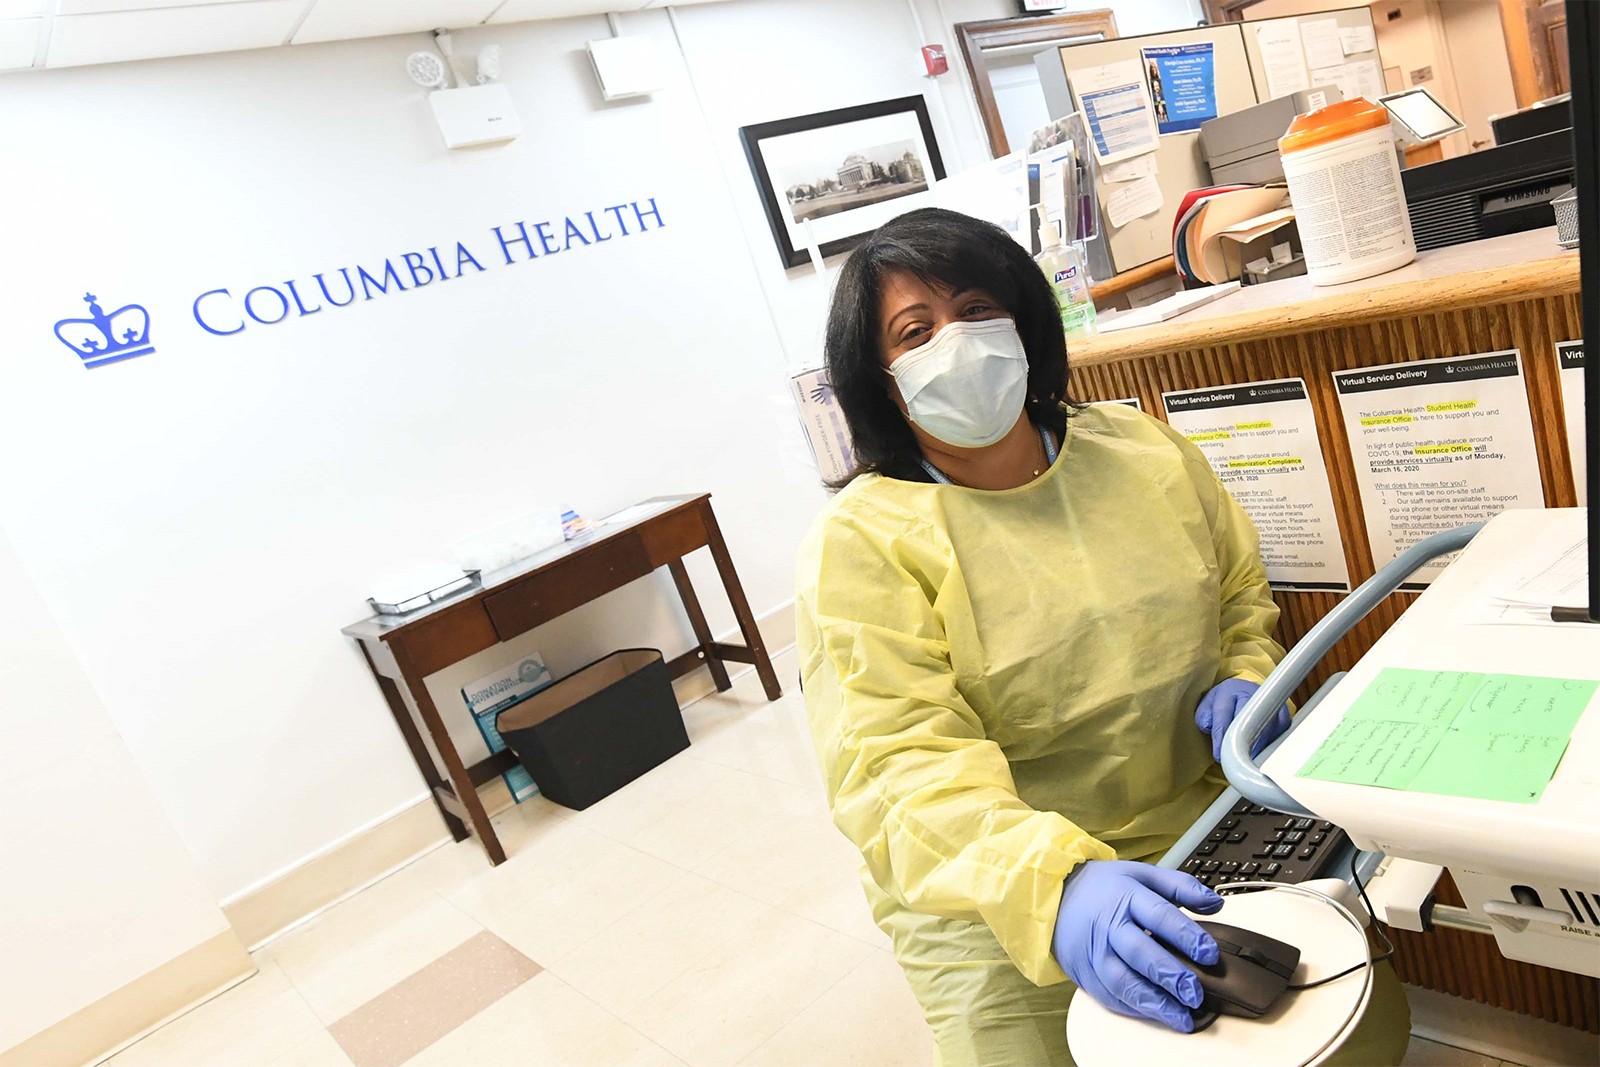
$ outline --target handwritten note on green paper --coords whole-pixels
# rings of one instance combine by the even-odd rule
[[[1361,693],[1340,724],[1298,772],[1303,777],[1413,791],[1528,803],[1537,801],[1561,761],[1573,730],[1600,684],[1583,680],[1387,668]]]

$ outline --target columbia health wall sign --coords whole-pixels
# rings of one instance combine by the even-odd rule
[[[133,300],[118,305],[116,300],[138,295],[94,288],[96,280],[79,297],[87,311],[55,321],[53,336],[86,369],[97,369],[157,353],[157,339],[187,330],[218,339],[303,318],[441,283],[474,277],[488,270],[579,251],[609,241],[631,237],[666,225],[654,196],[534,221],[523,220],[488,227],[484,233],[382,257],[365,257],[350,265],[330,267],[286,279],[197,286],[189,306],[149,308]]]

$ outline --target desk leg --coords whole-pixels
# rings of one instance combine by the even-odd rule
[[[708,544],[745,641],[753,656],[756,670],[769,700],[778,700],[782,692],[758,627],[740,583],[730,555],[709,502],[701,504],[701,512],[707,534]]]
[[[506,855],[492,826],[468,771],[449,736],[436,707],[423,682],[423,678],[411,669],[401,650],[395,649],[396,659],[403,679],[411,693],[437,751],[444,763],[453,795],[471,829],[478,837],[493,866],[505,862]],[[442,787],[434,787],[435,801],[445,807],[439,798]]]
[[[725,664],[715,650],[712,634],[681,558],[669,560],[668,566],[690,621],[694,633],[718,691],[727,691],[732,687]]]
[[[471,835],[464,822],[444,806],[437,792],[444,782],[395,681],[381,674],[363,642],[357,641],[384,696],[434,800],[442,818],[455,841],[460,842]]]

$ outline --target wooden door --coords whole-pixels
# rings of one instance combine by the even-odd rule
[[[1566,21],[1566,4],[1561,0],[1501,0],[1501,19],[1504,28],[1518,107],[1526,107],[1538,101],[1570,91],[1571,86]]]

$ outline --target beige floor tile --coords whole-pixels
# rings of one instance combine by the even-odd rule
[[[655,821],[662,810],[676,806],[703,794],[714,785],[737,772],[723,766],[696,759],[685,751],[665,762],[611,795],[582,811],[567,812],[569,818],[577,825],[625,841],[634,839],[644,827]]]
[[[525,848],[515,859],[451,893],[450,901],[543,967],[581,945],[687,875],[672,864],[577,826],[571,826],[547,840],[539,850]]]
[[[329,1032],[322,1031],[310,1039],[289,1049],[268,1062],[264,1067],[353,1067],[352,1062]]]
[[[860,882],[860,857],[851,844],[840,836],[840,843],[844,852],[836,863],[817,867],[807,880],[797,883],[789,894],[779,900],[776,905],[784,910],[877,947],[889,949],[892,941],[874,924],[868,902]]]
[[[295,945],[272,955],[325,1025],[333,1023],[483,931],[482,925],[444,899],[436,898],[410,914],[378,930],[364,940],[354,944],[339,943],[338,951],[330,952],[316,941],[315,930]]]
[[[326,1032],[320,1020],[273,961],[258,958],[259,974],[174,1021],[106,1062],[118,1067],[258,1067]]]
[[[757,901],[702,877],[685,873],[682,878],[585,943],[547,964],[551,971],[581,993],[625,1020],[647,999],[706,958],[741,959],[744,946],[756,925],[771,910]]]
[[[872,952],[844,978],[742,1061],[740,1067],[810,1067],[826,1063],[830,1067],[932,1067],[937,1062],[932,1034],[897,962],[886,952]]]
[[[774,906],[793,894],[796,887],[813,882],[819,870],[852,878],[860,856],[822,812],[797,816],[780,816],[767,819],[732,839],[725,847],[695,867],[697,873]]]
[[[709,860],[739,837],[759,830],[779,818],[825,812],[825,806],[820,794],[785,782],[728,769],[724,776],[702,791],[659,810],[655,819],[617,838],[634,847],[692,871],[701,872]]]
[[[1504,1061],[1477,1053],[1413,1036],[1408,1045],[1406,1054],[1402,1062],[1402,1067],[1500,1067]]]
[[[563,1067],[680,1067],[682,1062],[548,973],[543,972],[407,1062],[406,1067],[524,1067],[559,1064]]]
[[[696,1067],[732,1067],[800,1014],[812,1002],[841,979],[874,949],[863,943],[781,911],[769,909],[750,927],[742,944],[732,951],[719,951],[701,959],[622,1018],[669,1051]]]

